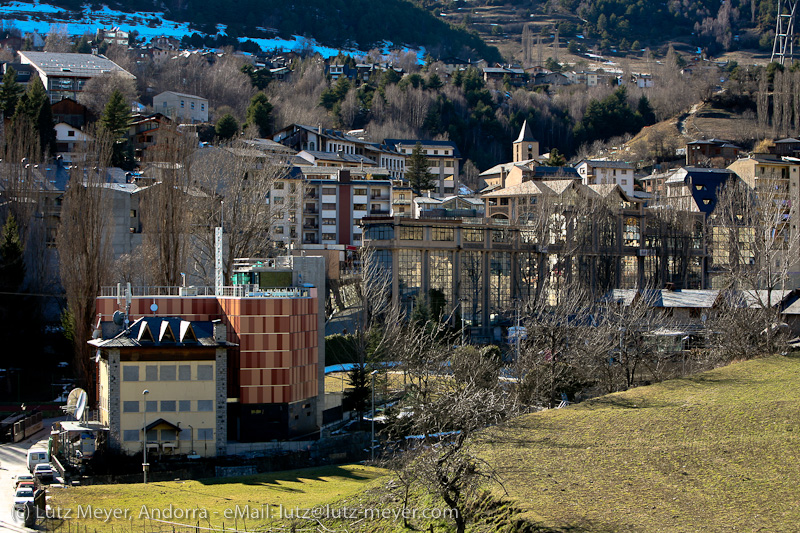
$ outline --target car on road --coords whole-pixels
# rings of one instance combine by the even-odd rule
[[[27,503],[33,503],[34,499],[34,490],[30,488],[21,488],[16,491],[14,499],[14,511],[24,511]]]
[[[40,463],[35,466],[34,471],[34,475],[40,482],[44,483],[48,482],[52,482],[54,474],[53,470],[49,463]]]
[[[32,480],[27,480],[25,481],[18,481],[14,490],[16,491],[23,488],[29,488],[35,490],[35,482]]]

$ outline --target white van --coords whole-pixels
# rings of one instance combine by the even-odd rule
[[[27,465],[30,472],[32,472],[37,464],[48,463],[50,462],[49,452],[43,448],[30,448],[27,453]]]

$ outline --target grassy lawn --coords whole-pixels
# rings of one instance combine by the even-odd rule
[[[496,493],[505,499],[506,516],[524,520],[533,527],[525,531],[594,532],[715,532],[744,531],[784,532],[798,531],[800,509],[800,357],[776,357],[739,363],[697,376],[613,394],[578,405],[519,417],[503,428],[495,428],[480,435],[481,454],[501,474],[508,496]],[[270,522],[268,518],[229,519],[224,516],[225,509],[268,506],[311,508],[317,506],[398,508],[397,487],[382,470],[356,465],[290,471],[242,478],[64,489],[54,491],[50,506],[77,509],[78,505],[130,509],[134,522],[85,520],[79,523],[97,531],[127,530],[140,531],[152,525],[139,518],[142,506],[209,509],[209,523],[251,531],[265,525],[291,527],[292,520]],[[405,532],[399,520],[349,521],[332,519],[322,522],[335,531]],[[472,531],[522,530],[502,520],[476,524]],[[412,505],[423,507],[444,507],[417,490]],[[435,531],[447,531],[448,520],[435,520]],[[411,521],[418,530],[428,531],[429,521]],[[315,526],[317,521],[300,521],[298,526]]]
[[[800,358],[776,357],[740,363],[700,375],[606,396],[580,405],[519,417],[507,428],[488,431],[483,438],[483,455],[499,470],[510,496],[528,519],[543,526],[583,531],[650,531],[654,532],[735,531],[798,531],[800,507]]]
[[[63,517],[69,508],[71,512],[72,529],[77,524],[82,532],[85,525],[89,531],[133,531],[156,530],[161,523],[147,520],[148,516],[153,519],[159,510],[195,510],[164,520],[195,525],[199,521],[201,526],[226,527],[253,530],[270,523],[280,514],[279,507],[304,509],[322,505],[333,500],[344,499],[364,488],[370,481],[383,475],[384,470],[358,465],[344,465],[279,472],[254,476],[187,481],[159,482],[142,484],[90,486],[50,490],[49,506],[60,509]],[[84,516],[88,508],[104,510],[128,510],[128,517],[114,518],[104,521],[105,517],[77,519],[80,505]],[[202,511],[206,509],[207,519]]]

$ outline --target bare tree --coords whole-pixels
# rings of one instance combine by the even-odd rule
[[[149,165],[145,167],[156,182],[139,193],[143,237],[142,250],[151,260],[150,278],[153,285],[178,286],[182,280],[181,273],[188,271],[190,238],[194,220],[202,220],[205,214],[194,208],[206,197],[194,188],[190,177],[189,162],[194,146],[191,139],[172,128],[163,127],[158,130],[157,150],[145,154]]]
[[[45,41],[44,50],[47,52],[52,52],[56,53],[61,52],[70,52],[72,49],[72,43],[68,33],[66,25],[53,25],[48,33]]]
[[[753,178],[752,187],[740,181],[729,183],[720,193],[717,206],[711,218],[713,259],[719,285],[733,292],[727,315],[729,319],[744,318],[746,329],[757,334],[754,338],[761,346],[761,351],[774,354],[776,337],[780,330],[780,302],[783,298],[785,288],[794,286],[793,274],[797,268],[800,245],[797,232],[793,225],[797,215],[797,205],[789,200],[789,176],[780,174],[767,174]],[[751,313],[735,311],[736,307],[748,307],[758,312]]]
[[[99,116],[105,108],[111,96],[116,90],[120,91],[128,104],[136,101],[138,97],[135,79],[129,77],[119,72],[113,72],[94,77],[87,80],[84,86],[83,91],[79,93],[78,98],[79,103],[85,105],[94,113]]]
[[[418,483],[433,495],[441,498],[451,511],[458,532],[464,532],[470,518],[469,509],[487,482],[501,482],[499,475],[476,454],[473,436],[481,429],[501,423],[516,412],[516,405],[510,395],[499,385],[499,360],[495,354],[468,347],[460,349],[462,353],[453,353],[447,346],[447,338],[438,325],[428,324],[419,325],[411,324],[400,337],[403,341],[393,343],[393,358],[400,360],[408,380],[406,393],[400,403],[400,408],[406,415],[395,420],[399,432],[409,432],[415,435],[405,453],[413,459],[403,463],[405,472],[413,469],[413,474],[400,479],[405,483]],[[457,371],[451,374],[448,370],[449,362],[454,362]]]
[[[241,257],[266,257],[272,254],[273,248],[272,230],[275,220],[282,218],[287,205],[271,205],[270,193],[276,181],[286,175],[288,164],[284,157],[276,155],[267,155],[253,148],[244,140],[235,140],[231,143],[197,151],[190,160],[191,181],[209,197],[204,201],[193,231],[194,235],[196,263],[200,269],[212,264],[214,255],[213,226],[223,226],[227,246],[223,262],[225,279],[230,280],[234,259]]]
[[[64,196],[57,241],[62,285],[65,289],[71,337],[74,345],[74,367],[81,384],[93,399],[95,385],[89,347],[95,314],[95,300],[100,291],[101,284],[108,279],[111,256],[110,202],[104,193],[105,181],[105,170],[109,167],[113,140],[102,131],[97,131],[86,147],[86,154],[71,168],[69,185]]]

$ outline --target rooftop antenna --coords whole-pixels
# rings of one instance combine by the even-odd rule
[[[222,257],[223,227],[216,227],[215,230],[215,292],[217,296],[222,296],[223,278]]]
[[[126,285],[126,289],[125,298],[126,304],[124,322],[125,329],[127,329],[130,322],[129,318],[130,314],[131,300],[131,284],[129,281]]]

